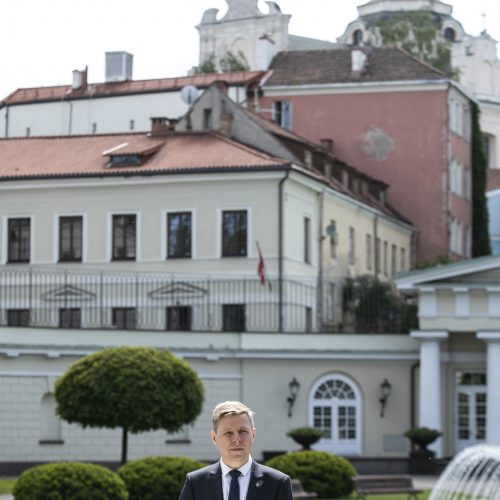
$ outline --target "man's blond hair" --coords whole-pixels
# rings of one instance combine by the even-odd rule
[[[242,403],[238,401],[227,401],[217,405],[214,409],[212,415],[212,428],[216,433],[219,423],[224,417],[232,415],[247,415],[250,421],[251,427],[254,428],[254,413],[249,407]]]

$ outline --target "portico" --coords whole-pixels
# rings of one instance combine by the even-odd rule
[[[442,431],[443,436],[430,446],[438,457],[453,455],[465,447],[482,443],[500,445],[500,399],[496,393],[500,380],[500,257],[484,257],[404,274],[397,277],[396,282],[398,288],[406,293],[413,291],[418,294],[420,330],[411,331],[411,336],[420,341],[420,354],[417,425]]]

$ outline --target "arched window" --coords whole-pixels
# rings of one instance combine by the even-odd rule
[[[54,395],[51,393],[46,393],[43,397],[41,403],[41,429],[40,444],[52,444],[63,443],[62,439],[61,422],[60,418],[56,415],[56,401]]]
[[[363,41],[363,34],[362,30],[358,29],[356,29],[353,33],[353,45],[360,45]]]
[[[454,29],[449,27],[447,27],[444,31],[444,37],[446,40],[450,42],[454,42],[456,39],[456,34]]]
[[[361,401],[360,392],[354,381],[342,374],[330,374],[319,379],[314,385],[310,394],[310,425],[323,431],[325,435],[314,448],[342,455],[361,455]]]

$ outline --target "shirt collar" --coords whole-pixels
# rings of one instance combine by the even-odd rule
[[[252,458],[250,455],[249,458],[247,462],[237,469],[241,472],[242,476],[246,476],[250,471],[252,466]],[[226,476],[232,469],[227,465],[223,462],[222,457],[220,461],[223,476]]]

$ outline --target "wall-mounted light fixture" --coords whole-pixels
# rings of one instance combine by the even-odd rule
[[[296,398],[300,388],[300,384],[297,379],[294,377],[293,378],[289,383],[288,385],[289,389],[289,396],[287,397],[288,407],[288,417],[292,417],[292,409],[294,405]]]
[[[392,386],[386,377],[380,385],[381,395],[380,399],[379,400],[381,407],[380,417],[383,418],[385,413],[385,409],[386,405],[391,393],[392,387]]]

